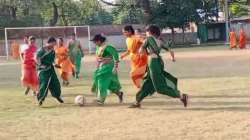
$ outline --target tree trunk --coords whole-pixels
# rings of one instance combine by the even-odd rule
[[[28,7],[24,9],[23,12],[24,15],[27,16],[29,15],[29,8]]]
[[[185,27],[183,25],[182,30],[182,38],[183,36],[182,41],[184,45],[185,42]]]
[[[28,16],[30,12],[29,5],[28,3],[31,1],[26,1],[28,0],[24,1],[25,9],[24,7],[23,14],[26,16]]]
[[[62,21],[64,26],[68,26],[68,20],[67,20],[65,15],[64,14],[63,12],[61,16],[62,17]]]
[[[62,2],[61,5],[61,15],[62,21],[64,26],[68,26],[68,21],[65,15],[64,6],[64,2]]]
[[[149,24],[150,22],[152,13],[150,5],[150,1],[148,0],[140,0],[141,4],[140,3],[142,10],[143,8],[144,14],[144,20],[145,24]]]
[[[250,0],[247,0],[246,4],[247,2],[247,5],[250,5]]]
[[[216,20],[218,23],[219,15],[219,4],[218,0],[215,0],[216,6],[216,14],[217,12],[216,16]]]
[[[174,28],[171,28],[171,32],[172,38],[173,43],[175,43],[175,33]]]
[[[16,17],[17,7],[10,7],[11,12],[11,16],[13,20],[16,20],[17,16]]]
[[[53,9],[53,17],[50,21],[50,26],[55,26],[57,23],[59,15],[58,12],[58,8],[56,4],[55,3],[55,2],[52,3]]]

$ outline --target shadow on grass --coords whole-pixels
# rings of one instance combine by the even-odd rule
[[[197,102],[190,102],[190,103],[187,108],[182,107],[182,105],[181,103],[177,103],[172,101],[167,101],[169,102],[146,102],[142,104],[142,109],[145,110],[164,110],[189,111],[231,111],[246,112],[250,112],[250,102],[233,102],[215,101]],[[180,108],[175,106],[179,106],[180,104]],[[159,108],[162,107],[164,108]],[[174,107],[171,107],[172,106]],[[151,108],[152,107],[154,108]]]
[[[41,106],[40,107],[40,108],[45,109],[49,109],[62,108],[73,108],[75,105],[76,107],[76,105],[72,103],[68,103],[58,104],[48,105],[45,103]]]
[[[250,95],[194,95],[192,96],[190,97],[192,98],[250,98]]]
[[[178,99],[174,99],[166,97],[156,96],[150,96],[146,98],[142,104],[142,109],[149,110],[176,110],[203,111],[250,111],[250,101],[238,101],[228,100],[226,99],[232,98],[232,99],[243,98],[250,98],[250,95],[194,95],[196,96],[191,96],[189,106],[188,108],[184,108],[182,104]],[[126,107],[126,108],[132,104],[131,102],[128,102],[120,104],[115,102],[109,103],[111,102],[106,102],[104,106],[100,106],[95,103],[91,102],[87,102],[85,106],[82,106],[82,108],[92,108],[101,107],[103,108]],[[60,105],[56,104],[51,105],[51,104],[48,105],[44,104],[41,108],[47,109],[64,108],[73,108],[80,107],[77,105],[73,103],[75,102],[67,102],[65,103]],[[67,97],[74,97],[78,95],[82,95],[86,97],[95,97],[95,95],[91,94],[65,94],[62,96]],[[226,100],[220,101],[221,100],[216,101],[206,100],[211,98],[216,98],[223,99],[223,98]],[[199,99],[200,100],[195,100],[195,99]],[[156,99],[160,99],[160,101],[158,100]]]
[[[147,101],[142,103],[142,106],[141,110],[150,110],[154,111],[161,110],[190,111],[231,111],[246,112],[250,112],[250,102],[231,102],[217,101],[197,102],[191,102],[189,106],[186,108],[183,107],[182,104],[175,101]],[[108,101],[105,105],[101,106],[90,102],[83,106],[79,106],[74,104],[75,103],[66,103],[59,105],[42,106],[41,108],[47,109],[64,108],[78,108],[76,107],[85,108],[109,108],[120,107],[124,107],[128,108],[132,103],[128,103],[130,102],[120,104],[118,103],[108,103]]]
[[[95,95],[93,94],[85,94],[79,93],[76,93],[72,94],[63,94],[63,97],[75,97],[79,95],[83,95],[85,97],[95,97]]]
[[[110,107],[127,107],[133,103],[108,103],[108,102],[103,105],[98,105],[97,103],[93,102],[89,102],[84,105],[85,106],[80,106],[73,103],[72,101],[72,103],[66,102],[68,103],[59,104],[55,105],[57,104],[49,105],[43,104],[43,105],[39,107],[41,108],[48,109],[63,108],[72,108],[76,107],[87,108],[94,108],[99,107],[103,108]]]
[[[89,87],[90,85],[91,84],[78,83],[73,83],[75,84],[71,84],[67,86],[61,86],[66,89],[68,88],[81,87]]]
[[[186,108],[182,107],[166,108],[149,108],[146,106],[145,106],[141,108],[143,109],[141,110],[150,110],[154,111],[159,110],[157,111],[161,110],[172,111],[170,110],[175,111],[226,111],[241,112],[250,112],[250,105],[249,107],[245,106],[247,107],[241,106],[232,106],[216,107],[208,107],[210,106],[204,107],[194,107],[190,106]]]

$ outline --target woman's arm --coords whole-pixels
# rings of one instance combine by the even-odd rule
[[[169,48],[173,46],[173,42],[169,41],[170,42],[166,42],[161,39],[160,38],[161,42],[161,46],[160,47],[165,50],[169,52],[171,57],[171,59],[174,63],[176,60],[175,59],[175,55],[174,51],[173,51]]]
[[[119,55],[117,51],[114,47],[110,46],[106,48],[109,54],[111,54],[114,60],[115,61],[119,61]]]
[[[80,40],[78,43],[78,46],[76,46],[80,49],[81,55],[83,58],[84,56],[84,52],[80,43]]]
[[[111,47],[107,47],[107,51],[111,54],[115,63],[113,70],[113,73],[117,73],[118,66],[119,62],[119,55],[117,51],[114,47],[110,46]]]
[[[148,39],[146,38],[143,42],[139,50],[139,54],[145,54],[145,52],[149,43],[148,44]]]
[[[127,51],[121,54],[121,59],[123,59],[129,55],[130,53],[128,50]]]
[[[36,54],[34,59],[37,65],[41,65],[41,58],[40,58],[42,55],[41,51],[39,49]]]
[[[20,53],[20,58],[23,63],[24,60],[23,53]]]
[[[171,59],[174,63],[176,61],[175,57],[175,53],[171,50],[169,50],[171,57]]]

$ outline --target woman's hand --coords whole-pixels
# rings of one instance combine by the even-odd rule
[[[138,53],[141,54],[145,53],[144,52],[144,50],[141,46]]]
[[[48,68],[44,65],[41,65],[40,68],[44,69]]]
[[[127,50],[126,52],[121,54],[120,59],[123,60],[127,55],[128,57],[129,53]]]
[[[60,65],[56,64],[54,65],[56,69],[57,68],[60,69],[62,67]]]
[[[114,67],[112,71],[113,74],[117,74],[118,70],[119,69]]]
[[[126,56],[123,54],[121,54],[120,59],[123,60]]]
[[[91,92],[94,93],[95,93],[96,89],[96,85],[94,83],[91,88]]]
[[[143,58],[146,53],[146,50],[145,49],[141,47],[139,50],[139,57],[142,58]]]
[[[115,62],[115,64],[113,70],[112,69],[113,74],[117,74],[118,72],[118,65],[119,61]]]
[[[174,52],[172,51],[170,51],[171,59],[174,63],[176,61]]]

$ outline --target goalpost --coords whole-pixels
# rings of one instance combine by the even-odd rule
[[[66,43],[67,39],[68,40],[72,33],[75,33],[78,40],[80,40],[82,46],[84,51],[91,53],[92,51],[90,39],[91,35],[90,28],[90,26],[86,25],[88,26],[65,26],[45,27],[25,27],[9,28],[5,28],[4,31],[5,37],[4,48],[5,52],[4,58],[5,56],[8,60],[10,56],[11,44],[14,41],[18,43],[19,44],[23,44],[22,40],[24,36],[29,36],[31,35],[36,37],[37,39],[37,46],[40,47],[44,44],[44,40],[48,38],[50,36],[59,37],[63,37]]]
[[[6,57],[5,44],[5,32],[4,28],[0,28],[0,58],[5,57]]]

